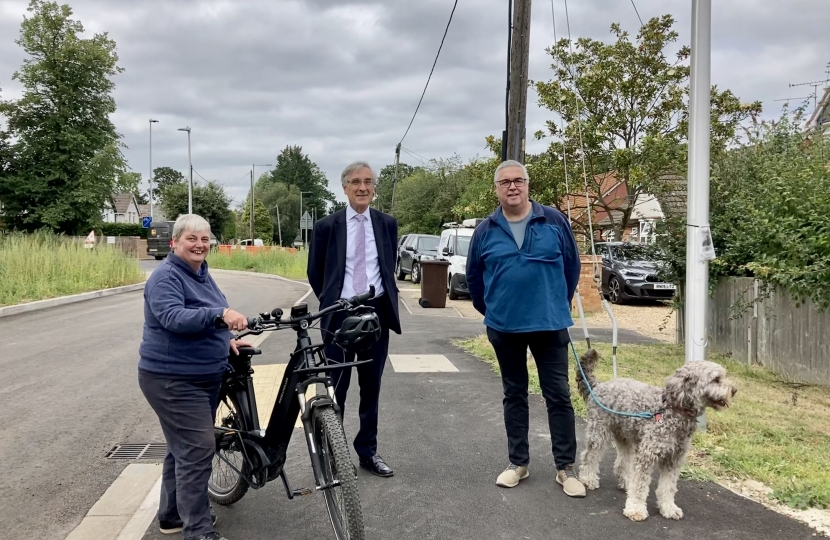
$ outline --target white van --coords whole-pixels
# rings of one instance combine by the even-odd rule
[[[450,299],[455,300],[463,295],[468,296],[466,277],[466,262],[471,239],[476,226],[484,220],[480,218],[466,219],[460,224],[455,222],[443,224],[444,229],[441,234],[438,246],[438,253],[441,258],[450,262],[448,269],[448,293]]]

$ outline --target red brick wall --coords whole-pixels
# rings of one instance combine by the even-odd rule
[[[594,276],[594,268],[593,261],[596,260],[597,266],[597,271],[601,273],[601,258],[588,255],[581,255],[580,257],[582,264],[579,283],[579,290],[583,308],[586,313],[599,311],[603,309],[600,296],[596,286],[596,282]],[[577,309],[576,302],[574,301],[573,310]]]

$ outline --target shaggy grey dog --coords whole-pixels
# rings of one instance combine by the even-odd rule
[[[691,362],[679,368],[667,380],[663,389],[630,379],[617,379],[601,383],[596,380],[593,372],[600,356],[592,348],[581,357],[583,371],[597,399],[605,406],[615,411],[656,413],[654,418],[639,418],[622,416],[605,411],[592,399],[578,366],[575,367],[579,391],[585,401],[588,412],[585,447],[580,456],[579,478],[589,491],[599,488],[599,464],[608,442],[613,439],[617,452],[614,470],[619,486],[627,492],[624,515],[634,521],[644,521],[648,516],[646,501],[649,493],[653,468],[657,467],[659,474],[656,496],[661,515],[670,519],[681,519],[684,512],[674,503],[678,479],[686,457],[699,416],[707,406],[719,410],[728,406],[737,389],[726,377],[726,370],[717,363],[706,361]]]

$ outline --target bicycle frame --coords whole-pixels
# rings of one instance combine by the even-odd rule
[[[301,418],[318,491],[334,487],[325,483],[318,453],[313,441],[311,420],[314,409],[321,406],[331,406],[338,414],[341,410],[334,396],[334,388],[328,372],[337,369],[348,369],[371,360],[330,364],[323,351],[325,344],[313,344],[308,333],[308,320],[301,319],[289,325],[297,334],[297,344],[286,367],[266,430],[260,427],[252,376],[254,372],[251,363],[252,356],[259,354],[258,350],[240,347],[240,355],[229,358],[233,371],[225,377],[221,395],[229,397],[237,404],[243,431],[219,427],[220,431],[225,431],[220,440],[238,438],[247,463],[259,465],[247,473],[239,470],[224,457],[218,456],[239,474],[243,476],[254,489],[258,489],[279,476],[283,481],[289,500],[295,496],[310,494],[311,490],[292,490],[283,469],[289,443],[294,431],[297,418]],[[320,383],[326,387],[326,394],[305,398],[308,387]],[[292,322],[296,311],[301,311],[306,307],[302,304],[292,308]],[[250,454],[256,455],[256,461],[250,460]]]

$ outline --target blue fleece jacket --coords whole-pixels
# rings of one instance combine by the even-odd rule
[[[466,264],[467,285],[475,308],[485,316],[484,325],[502,332],[524,332],[561,330],[573,325],[570,307],[579,279],[581,264],[577,247],[571,228],[563,214],[557,210],[532,201],[531,217],[526,228],[522,248],[518,249],[507,221],[500,206],[477,227],[472,237]]]
[[[228,329],[219,330],[214,328],[214,318],[220,316],[228,306],[227,300],[208,272],[207,262],[203,263],[198,273],[172,252],[155,270],[146,283],[145,291],[143,339],[139,351],[140,356],[139,369],[166,375],[190,378],[219,376],[226,370],[231,333]]]

